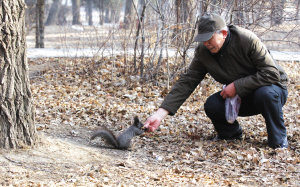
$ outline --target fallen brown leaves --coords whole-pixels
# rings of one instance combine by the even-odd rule
[[[203,108],[203,104],[209,95],[221,89],[221,86],[208,76],[185,103],[174,117],[167,117],[161,125],[159,130],[153,133],[147,133],[135,139],[131,153],[107,149],[99,148],[95,149],[103,154],[107,153],[109,159],[105,162],[89,161],[90,165],[81,165],[77,163],[70,167],[75,171],[61,170],[61,175],[67,177],[66,173],[73,173],[71,177],[67,178],[62,185],[76,184],[81,185],[93,184],[113,186],[128,186],[134,184],[138,186],[152,185],[171,186],[238,186],[242,185],[249,186],[299,186],[300,168],[300,147],[299,143],[300,131],[299,125],[300,119],[300,91],[299,62],[280,62],[290,76],[289,91],[289,97],[284,109],[285,118],[290,148],[273,150],[266,146],[267,136],[264,120],[261,115],[239,119],[245,135],[243,140],[235,141],[211,141],[215,134],[212,124],[205,114]],[[52,136],[69,138],[83,144],[87,143],[91,132],[100,125],[105,125],[117,133],[127,128],[130,124],[133,116],[138,115],[143,122],[157,109],[166,93],[166,81],[163,72],[154,85],[150,82],[141,83],[139,77],[124,71],[122,59],[117,60],[118,67],[113,69],[110,59],[99,60],[91,59],[41,59],[39,61],[59,63],[55,68],[50,68],[38,76],[31,79],[31,86],[36,108],[36,121],[37,129]],[[98,141],[89,145],[96,146],[104,142]],[[114,69],[113,82],[111,73]],[[126,159],[130,155],[131,159]]]

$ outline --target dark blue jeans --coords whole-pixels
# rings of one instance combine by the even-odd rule
[[[258,89],[251,94],[245,97],[241,98],[241,105],[238,116],[244,117],[249,116],[260,114],[265,118],[268,136],[268,145],[272,147],[282,143],[284,139],[287,135],[286,130],[284,123],[283,114],[282,108],[286,102],[288,93],[287,89],[283,89],[283,88],[277,85],[272,85],[268,86],[265,86]],[[220,138],[226,139],[230,139],[234,135],[242,131],[242,130],[237,120],[232,124],[228,123],[225,116],[225,100],[220,96],[220,92],[217,92],[209,97],[204,105],[204,108],[207,115],[211,120]]]

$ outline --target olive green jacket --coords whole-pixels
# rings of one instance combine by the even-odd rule
[[[235,26],[228,26],[229,30],[228,35],[221,49],[217,54],[213,54],[205,47],[203,43],[200,43],[195,50],[195,54],[186,74],[183,75],[174,85],[160,107],[169,111],[170,115],[174,115],[183,103],[191,94],[198,85],[203,79],[208,72],[214,79],[222,84],[231,84],[233,81],[238,95],[242,98],[247,95],[254,92],[257,88],[268,85],[277,84],[286,89],[288,78],[282,67],[278,65],[264,45],[254,33],[248,30]]]

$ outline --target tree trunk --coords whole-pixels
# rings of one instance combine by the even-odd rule
[[[100,11],[99,16],[99,24],[102,25],[104,24],[104,9],[103,0],[100,0],[99,3],[99,13]]]
[[[175,2],[176,10],[175,8],[176,12],[176,16],[177,24],[183,23],[187,22],[188,17],[189,5],[188,7],[189,1],[190,0],[176,0]]]
[[[272,25],[278,25],[282,24],[283,14],[284,12],[285,0],[279,0],[279,2],[273,2],[272,5],[272,11],[271,15],[272,17],[271,16]]]
[[[25,0],[26,6],[27,6],[25,14],[25,18],[26,28],[27,32],[33,29],[32,25],[35,25],[35,10],[36,0]]]
[[[189,0],[175,0],[175,5],[176,23],[176,28],[175,26],[173,36],[177,35],[180,32],[181,28],[181,23],[186,23],[187,21],[188,15],[188,11],[189,7],[188,6]]]
[[[132,0],[126,0],[125,8],[124,23],[123,22],[124,29],[128,29],[130,28],[130,24],[132,20],[131,18],[132,12],[132,6],[133,8],[132,4]]]
[[[0,100],[1,98],[0,107],[0,147],[5,148],[19,148],[34,144],[36,140],[36,131],[34,121],[34,109],[30,87],[28,62],[27,61],[26,46],[25,23],[25,5],[24,0],[1,0],[0,16],[2,19],[0,33],[0,62],[1,66],[0,75]]]
[[[92,16],[92,7],[93,1],[91,0],[87,0],[87,11],[88,19],[88,23],[90,26],[93,25]]]
[[[138,11],[138,15],[141,16],[143,11],[143,8],[145,4],[145,0],[139,0]]]
[[[294,3],[296,7],[295,19],[297,19],[299,15],[300,1],[296,2],[298,1],[294,1]]]
[[[62,5],[59,12],[58,17],[58,24],[61,25],[67,25],[67,18],[68,14],[72,11],[71,10],[67,5]]]
[[[72,9],[73,17],[72,24],[75,25],[81,25],[80,18],[80,0],[72,0]]]
[[[117,23],[115,22],[116,18],[116,16],[115,11],[112,7],[110,10],[110,22],[113,23]]]
[[[109,13],[110,13],[110,9],[108,8],[104,11],[106,12],[105,15],[105,21],[103,22],[107,23],[111,23]]]
[[[112,2],[114,1],[109,1],[109,5],[111,13],[110,14],[110,19],[112,23],[119,23],[121,8],[122,10],[122,1],[120,0],[115,0],[117,1]]]
[[[141,77],[143,76],[144,68],[144,46],[145,42],[144,31],[144,19],[146,7],[148,5],[146,5],[144,0],[142,0],[140,3],[143,5],[142,9],[140,13],[139,12],[134,4],[136,11],[137,9],[138,19],[138,26],[136,34],[135,44],[134,51],[134,71],[137,72],[136,61],[136,53],[138,45],[138,42],[140,30],[142,30],[142,48],[141,55],[140,72]]]
[[[61,7],[62,1],[63,0],[53,0],[53,2],[49,11],[49,13],[45,24],[46,26],[53,25],[57,24],[58,22],[58,15]]]
[[[241,0],[236,0],[235,3],[234,13],[235,17],[234,15],[234,19],[233,23],[236,25],[240,25],[241,26],[244,21],[243,18],[243,10],[242,12],[243,5]]]
[[[44,48],[44,15],[45,1],[43,0],[38,0],[36,6],[36,48]]]
[[[182,23],[186,23],[188,19],[189,7],[190,9],[189,4],[189,0],[184,0],[186,1],[182,1],[181,7],[182,9],[181,13],[182,11]]]

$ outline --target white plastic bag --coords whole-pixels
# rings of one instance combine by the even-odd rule
[[[231,98],[226,98],[225,103],[225,114],[227,122],[232,124],[236,119],[238,115],[241,103],[241,99],[237,94],[235,97]],[[227,86],[225,85],[224,84],[223,89]]]

